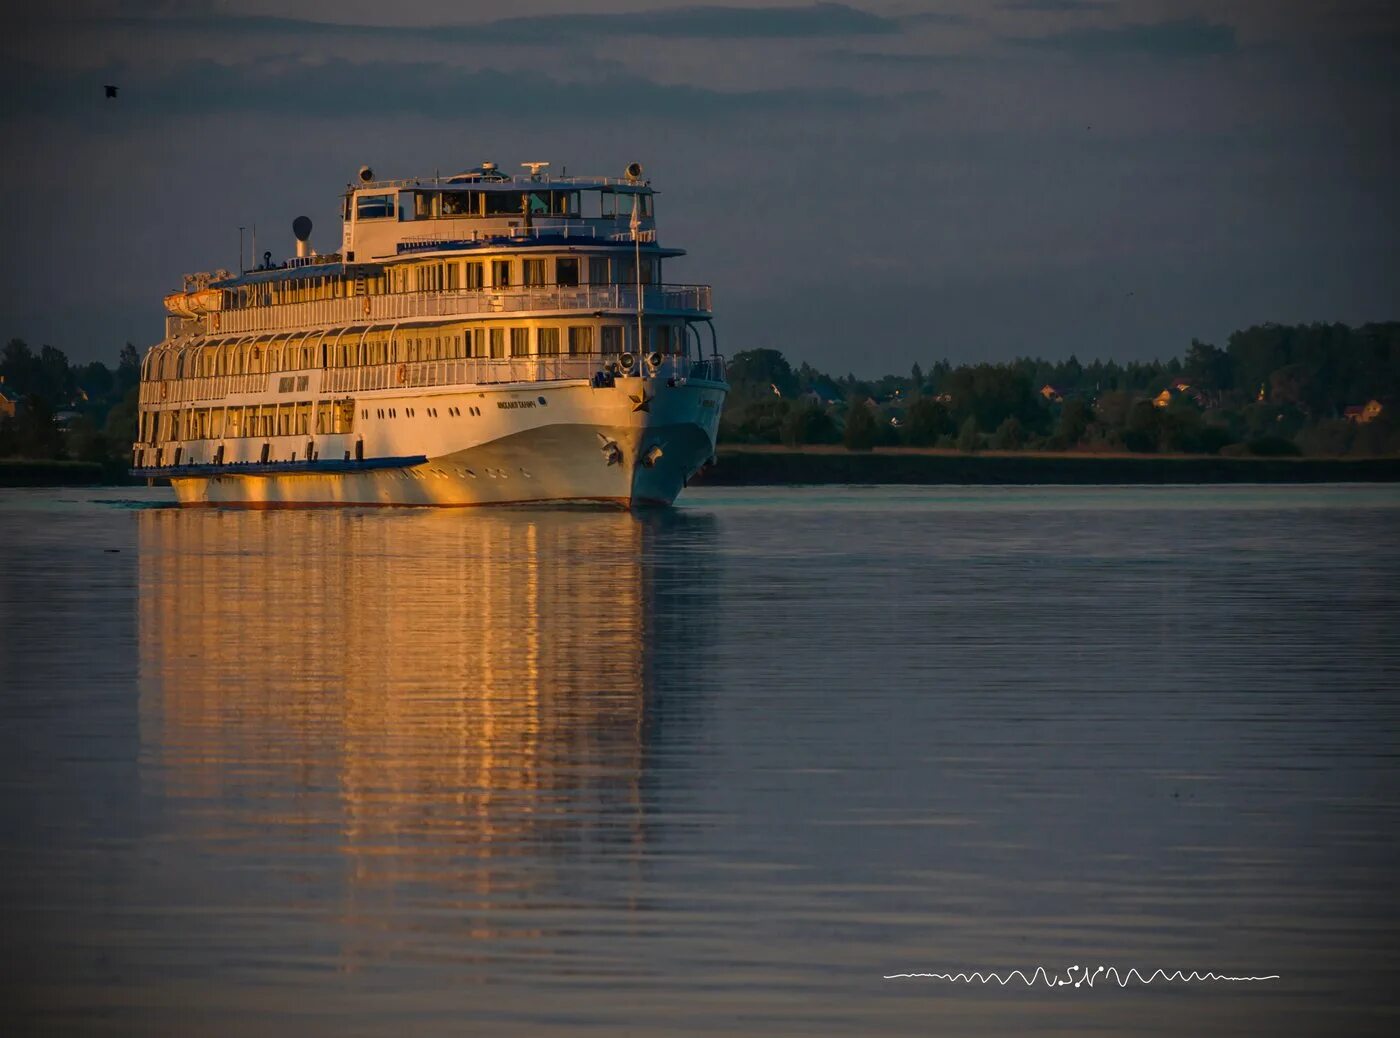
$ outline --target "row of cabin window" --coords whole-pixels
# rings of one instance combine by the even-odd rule
[[[573,256],[489,260],[451,260],[393,266],[386,273],[358,278],[348,276],[298,279],[280,283],[241,286],[231,291],[230,305],[236,309],[345,298],[359,294],[378,295],[388,293],[457,291],[516,287],[632,285],[637,281],[636,257]],[[661,260],[645,255],[641,259],[641,279],[644,284],[656,284],[661,282]]]
[[[355,196],[353,210],[355,222],[375,220],[415,221],[439,219],[561,216],[594,219],[630,217],[635,205],[641,217],[652,218],[653,198],[650,193],[620,192],[605,189],[581,192],[577,190],[403,190],[395,192],[363,193]],[[343,218],[350,221],[352,209],[348,196],[343,209]]]
[[[552,327],[502,326],[448,329],[446,334],[427,334],[372,332],[361,342],[359,337],[327,335],[305,337],[290,345],[283,343],[271,349],[263,341],[232,349],[230,356],[218,356],[226,344],[218,342],[182,351],[173,349],[151,355],[145,377],[152,380],[303,370],[321,367],[349,367],[417,361],[540,356],[657,352],[667,355],[684,353],[686,331],[682,325],[657,323],[644,327],[644,350],[637,350],[637,328],[633,323]]]
[[[353,401],[323,401],[288,402],[284,403],[142,412],[140,418],[140,440],[151,444],[181,440],[215,439],[285,435],[336,434],[352,432],[355,419]]]
[[[633,284],[637,281],[636,257],[576,256],[506,258],[487,261],[475,260],[450,260],[390,267],[387,272],[389,292],[477,290],[487,288],[497,289],[520,286],[528,287]],[[641,279],[644,284],[661,283],[661,262],[659,258],[644,255],[641,259]]]

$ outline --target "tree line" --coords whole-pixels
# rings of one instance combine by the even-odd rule
[[[1194,340],[1181,357],[1145,362],[1020,359],[1004,363],[914,365],[908,376],[889,375],[873,380],[830,375],[804,363],[794,369],[779,350],[757,349],[735,354],[729,365],[731,392],[721,425],[721,443],[844,444],[853,449],[898,445],[963,450],[1013,450],[1282,455],[1400,454],[1400,321],[1351,327],[1341,324],[1259,325],[1231,333],[1224,347]]]
[[[97,462],[119,468],[128,463],[137,427],[140,355],[130,342],[119,351],[115,368],[98,361],[73,365],[63,351],[47,344],[34,352],[24,340],[11,339],[0,352],[0,390],[10,403],[0,414],[0,458],[67,459]]]
[[[728,366],[731,390],[720,428],[721,443],[843,444],[854,449],[899,445],[963,450],[1012,450],[1359,455],[1400,454],[1400,321],[1350,327],[1341,324],[1259,325],[1231,333],[1224,347],[1193,340],[1181,357],[1148,362],[1019,359],[1006,363],[914,365],[910,373],[871,379],[829,375],[804,362],[795,369],[778,349],[754,349],[734,354]],[[72,364],[61,349],[46,345],[35,351],[21,339],[11,339],[0,352],[0,390],[14,405],[15,415],[0,412],[0,457],[75,459],[124,466],[136,431],[140,354],[129,342],[120,350],[113,367],[103,363]]]

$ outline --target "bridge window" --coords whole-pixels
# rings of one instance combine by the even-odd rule
[[[480,215],[480,192],[450,191],[442,193],[441,200],[441,216],[446,217],[474,217]]]
[[[394,196],[389,194],[381,195],[359,195],[356,200],[356,221],[363,220],[387,219],[395,217]]]
[[[522,192],[501,191],[499,192],[484,192],[485,210],[485,216],[522,215]]]

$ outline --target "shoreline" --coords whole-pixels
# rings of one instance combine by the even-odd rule
[[[766,446],[721,446],[716,464],[690,480],[696,486],[826,485],[1088,485],[1261,483],[1284,484],[1377,482],[1400,482],[1400,457],[1368,458],[1269,458],[1204,455],[1162,455],[984,451],[972,455],[948,450],[894,447],[856,453],[839,446],[789,448]]]
[[[765,445],[726,445],[719,448],[717,463],[691,479],[690,486],[875,485],[988,485],[1279,484],[1400,482],[1400,457],[1364,458],[1270,458],[1199,455],[1165,455],[987,451],[974,454],[928,448],[891,447],[856,453],[839,446],[812,446],[795,449]],[[145,482],[124,476],[113,479],[111,469],[96,462],[13,459],[0,459],[0,488],[83,486],[134,486]]]

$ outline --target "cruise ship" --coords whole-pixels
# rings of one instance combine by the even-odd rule
[[[448,177],[382,181],[366,166],[343,193],[339,250],[322,256],[311,247],[311,220],[294,221],[295,256],[277,264],[269,251],[251,269],[187,274],[182,289],[166,297],[166,335],[143,357],[138,440],[133,446],[133,475],[170,480],[180,504],[267,507],[330,505],[464,505],[570,501],[670,505],[692,476],[713,459],[720,416],[728,388],[713,326],[709,285],[667,283],[662,276],[684,252],[657,239],[654,188],[635,162],[618,178],[551,175],[548,163],[532,162],[512,176],[491,162]]]

